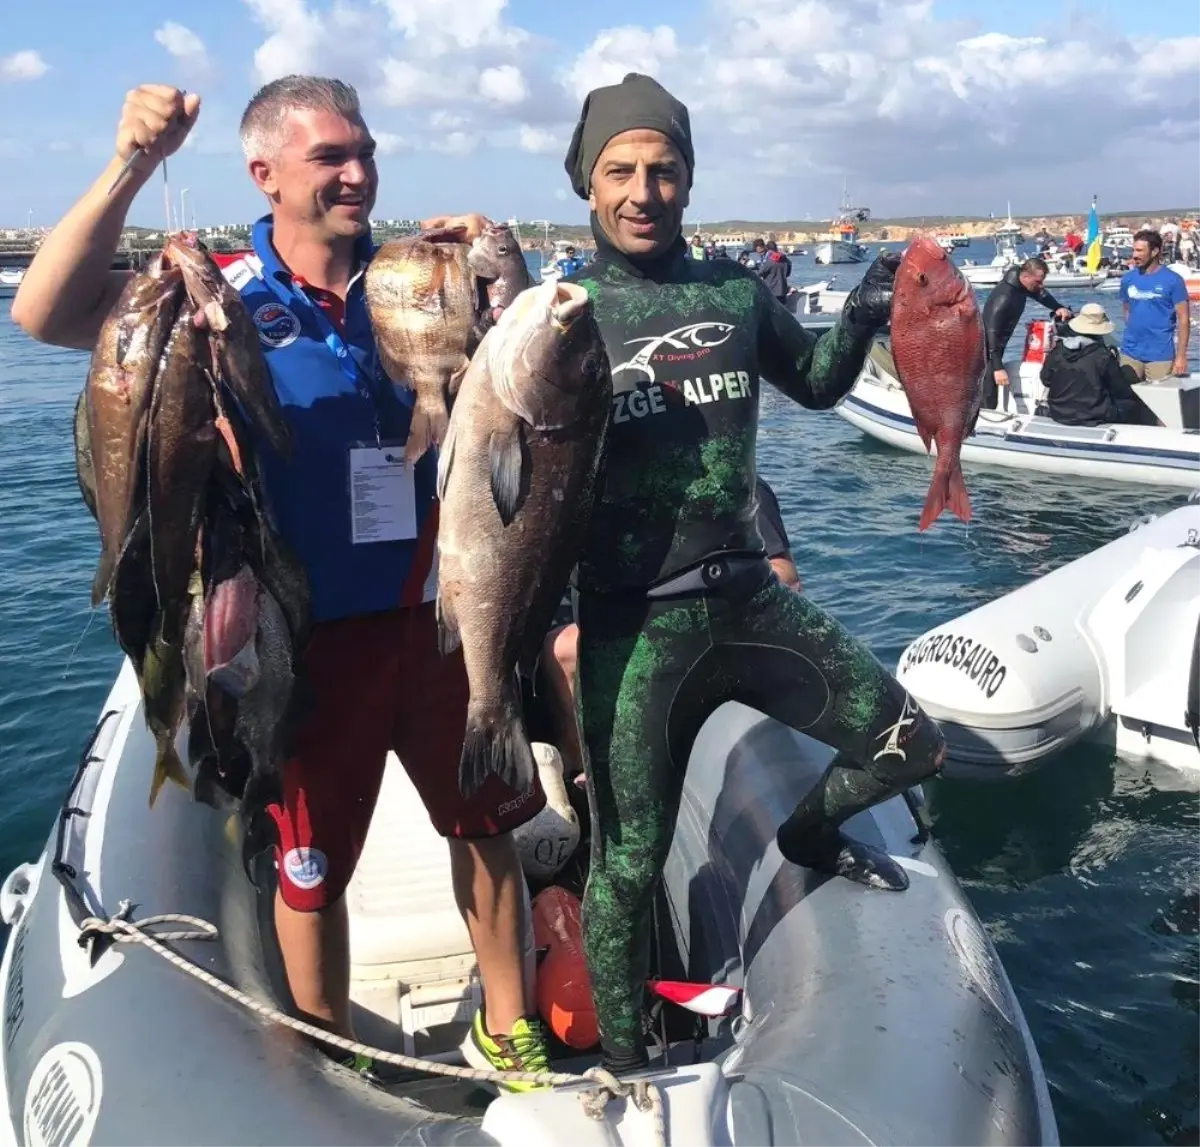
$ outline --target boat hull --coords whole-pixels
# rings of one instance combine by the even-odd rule
[[[898,658],[897,678],[941,724],[947,739],[947,775],[1017,775],[1038,766],[1080,740],[1101,741],[1122,757],[1200,774],[1200,749],[1184,713],[1197,710],[1197,699],[1188,697],[1190,665],[1200,653],[1200,504],[1190,502],[1012,592],[935,627],[912,641]]]
[[[867,258],[867,250],[860,244],[852,242],[837,241],[820,243],[814,250],[814,263],[821,265],[844,264],[852,264],[865,262]]]
[[[1058,1144],[1057,1130],[1037,1051],[997,954],[937,848],[921,829],[918,792],[857,816],[846,829],[889,850],[909,871],[913,886],[901,897],[818,876],[781,861],[773,830],[832,759],[830,750],[740,705],[728,704],[708,719],[695,745],[662,889],[659,917],[665,973],[742,988],[741,1012],[711,1024],[707,1038],[724,1051],[709,1063],[657,1067],[651,1076],[664,1093],[669,1143],[969,1143]],[[128,898],[138,919],[159,912],[187,912],[218,925],[217,941],[176,943],[181,953],[265,1003],[278,1000],[282,980],[270,936],[271,868],[252,864],[259,887],[247,880],[237,822],[168,785],[150,811],[145,798],[154,754],[130,666],[125,663],[40,862],[7,881],[2,901],[13,930],[1,970],[6,1002],[0,1053],[0,1142],[348,1144],[629,1144],[646,1141],[645,1117],[630,1104],[610,1104],[600,1123],[585,1116],[576,1089],[499,1097],[483,1110],[469,1085],[430,1085],[415,1099],[410,1085],[382,1092],[332,1064],[304,1041],[264,1021],[138,946],[88,950],[78,944],[81,918],[112,913]],[[448,867],[426,909],[403,884],[382,890],[410,947],[428,939],[422,915],[453,904]],[[403,790],[414,848],[428,859],[447,848],[420,816],[414,792]],[[455,1087],[476,1099],[450,1103]]]
[[[1115,426],[1081,427],[1060,425],[1048,417],[1028,413],[1028,403],[1024,412],[982,410],[974,433],[963,442],[961,455],[964,465],[990,465],[1075,477],[1189,489],[1200,487],[1200,433],[1180,427]],[[890,356],[873,351],[860,378],[835,410],[843,419],[874,439],[912,453],[926,454],[901,385],[881,362]],[[1021,372],[1015,363],[1009,370],[1010,378]],[[1154,402],[1163,396],[1147,395]]]

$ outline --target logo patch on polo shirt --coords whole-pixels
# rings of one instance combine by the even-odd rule
[[[258,331],[261,342],[268,347],[276,349],[292,344],[299,336],[301,327],[299,319],[289,308],[277,302],[269,302],[257,308],[252,318]]]

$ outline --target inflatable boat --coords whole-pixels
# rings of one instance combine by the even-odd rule
[[[814,875],[780,860],[773,830],[830,760],[829,750],[739,705],[726,705],[708,721],[695,745],[669,862],[656,907],[656,978],[700,986],[722,1003],[658,1017],[662,1032],[641,1092],[584,1107],[597,1085],[577,1076],[597,1061],[583,1053],[555,1065],[573,1079],[540,1092],[505,1093],[430,1073],[463,1065],[457,1047],[479,994],[470,944],[453,902],[446,844],[433,831],[401,767],[392,757],[365,851],[349,892],[355,1023],[361,1040],[418,1056],[424,1066],[378,1086],[342,1067],[273,1017],[286,998],[270,921],[274,886],[269,848],[252,861],[233,817],[168,784],[151,811],[146,796],[154,754],[132,668],[126,663],[111,691],[41,857],[8,875],[0,899],[11,932],[0,970],[4,988],[0,1141],[27,1144],[502,1144],[523,1147],[557,1144],[1056,1144],[1057,1129],[1037,1051],[998,955],[926,829],[917,790],[852,820],[848,830],[887,849],[910,872],[911,888],[896,895]],[[206,983],[141,944],[109,944],[95,923],[182,913],[196,919],[167,927],[213,933],[164,945],[211,977]]]
[[[1012,385],[1000,391],[1001,408],[981,411],[974,431],[963,443],[961,456],[965,467],[977,463],[1094,479],[1194,489],[1200,487],[1200,374],[1134,386],[1135,393],[1158,417],[1163,426],[1123,425],[1069,426],[1037,412],[1044,393],[1040,377],[1041,364],[1054,337],[1052,321],[1032,320],[1028,325],[1023,359],[1005,364]],[[835,408],[842,418],[874,439],[910,452],[926,454],[902,386],[899,381],[887,338],[882,336],[873,346],[862,373],[847,396]]]
[[[930,630],[909,644],[899,659],[896,676],[929,713],[940,720],[947,739],[947,774],[1021,773],[1083,738],[1108,743],[1120,756],[1200,771],[1200,502],[1193,501],[1136,526],[1129,533],[1004,596]]]

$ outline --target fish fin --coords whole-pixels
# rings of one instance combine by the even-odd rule
[[[440,393],[430,396],[417,392],[407,443],[405,447],[405,459],[412,466],[433,446],[439,446],[446,438],[449,420],[444,400]]]
[[[917,431],[926,450],[927,454],[931,451],[931,447],[933,436],[919,421],[915,423]]]
[[[470,359],[464,356],[463,362],[450,376],[447,383],[447,391],[448,397],[452,399],[457,395],[464,377],[470,364]]]
[[[933,524],[946,507],[950,496],[950,467],[943,464],[943,458],[939,455],[937,464],[935,466],[919,523],[919,531],[923,531]]]
[[[527,453],[521,422],[517,421],[509,432],[493,431],[488,443],[493,500],[505,528],[510,525],[524,501],[526,493],[526,465]]]
[[[532,750],[519,709],[514,699],[507,697],[503,707],[490,721],[482,722],[476,713],[468,712],[460,763],[459,786],[463,796],[469,798],[482,786],[490,774],[495,774],[509,787],[517,792],[526,792],[533,786],[536,770]]]
[[[451,418],[448,427],[447,434],[438,458],[436,495],[440,503],[445,500],[445,495],[454,461],[457,433],[457,422]]]
[[[438,628],[438,640],[439,652],[444,656],[451,654],[461,646],[461,637],[457,618],[454,613],[453,608],[445,597],[439,592],[436,601],[435,609]]]
[[[149,807],[153,808],[163,784],[169,779],[186,790],[190,789],[190,781],[173,743],[166,739],[159,744],[149,796]]]
[[[971,521],[972,511],[969,495],[965,485],[964,477],[960,465],[956,463],[953,468],[949,478],[949,506],[951,510],[959,519],[965,523]]]
[[[91,604],[93,608],[100,604],[107,596],[114,576],[117,556],[106,548],[102,551],[94,578],[91,593]]]

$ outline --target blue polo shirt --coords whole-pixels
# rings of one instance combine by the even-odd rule
[[[270,375],[294,438],[291,462],[277,455],[261,435],[253,436],[266,496],[282,537],[305,567],[308,576],[313,620],[318,623],[432,600],[436,592],[436,452],[430,449],[416,465],[414,475],[418,532],[416,539],[352,544],[348,454],[353,445],[376,446],[376,422],[383,442],[402,443],[407,437],[413,403],[412,392],[392,385],[379,363],[365,302],[362,273],[376,250],[369,234],[359,240],[359,268],[347,294],[343,315],[327,313],[316,301],[318,293],[299,285],[272,245],[273,221],[269,215],[256,222],[252,234],[253,254],[224,266],[225,278],[237,289],[254,321]]]
[[[1189,302],[1186,282],[1178,273],[1160,265],[1155,271],[1147,274],[1136,268],[1125,273],[1120,282],[1120,297],[1128,306],[1128,316],[1120,349],[1127,357],[1143,362],[1169,362],[1175,358],[1174,332],[1177,324],[1176,305]]]

